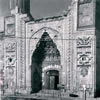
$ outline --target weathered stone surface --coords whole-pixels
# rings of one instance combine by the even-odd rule
[[[85,84],[87,91],[87,96],[89,97],[93,97],[95,93],[96,89],[96,48],[96,44],[95,40],[96,38],[95,31],[95,27],[93,26],[94,20],[94,16],[92,16],[94,10],[94,2],[91,3],[88,9],[87,5],[92,2],[86,2],[78,4],[78,0],[73,0],[71,5],[66,14],[66,15],[50,17],[48,18],[30,20],[30,17],[26,14],[19,13],[17,12],[12,16],[8,16],[5,20],[5,35],[4,35],[2,40],[0,40],[1,44],[0,45],[0,50],[3,54],[0,54],[0,65],[4,71],[4,87],[5,93],[11,92],[10,93],[30,93],[32,89],[36,89],[39,91],[40,87],[45,88],[45,81],[49,84],[46,89],[50,89],[50,87],[54,87],[54,82],[60,89],[68,91],[68,92],[78,94],[79,96],[83,96],[83,87]],[[87,8],[91,13],[92,19],[88,20],[87,18],[85,22],[81,22],[84,16],[78,15],[80,10],[81,14],[82,12],[83,8]],[[32,87],[32,80],[33,80],[36,87]],[[87,19],[90,23],[86,23]],[[44,33],[48,33],[46,37]],[[59,81],[57,84],[55,80]],[[56,72],[60,74],[53,73]],[[1,26],[2,30],[4,29]],[[86,3],[86,7],[85,5],[84,3]],[[85,14],[87,13],[89,12],[85,12]],[[10,32],[8,35],[8,31]],[[48,74],[48,78],[47,80],[47,76]],[[16,8],[18,11],[17,7]]]

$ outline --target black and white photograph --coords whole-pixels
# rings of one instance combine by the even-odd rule
[[[0,100],[100,100],[100,0],[0,0]]]

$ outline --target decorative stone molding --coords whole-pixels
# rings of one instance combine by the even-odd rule
[[[43,72],[45,72],[49,70],[56,70],[61,71],[61,66],[57,65],[52,66],[54,65],[50,65],[48,66],[43,68]]]
[[[26,47],[25,48],[26,43],[25,40],[26,42],[25,35],[26,37],[25,30],[25,23],[24,19],[21,19],[20,21],[20,25],[21,29],[19,30],[21,31],[20,38],[21,36],[20,41],[20,59],[19,63],[20,61],[20,66],[22,66],[18,69],[20,69],[19,73],[20,77],[20,81],[19,84],[20,82],[20,87],[21,89],[25,89],[25,88],[26,80],[25,82],[26,78],[25,79],[26,70],[25,72],[26,66],[25,67],[26,63],[25,60],[26,62],[26,57],[25,55],[26,51],[25,53]]]

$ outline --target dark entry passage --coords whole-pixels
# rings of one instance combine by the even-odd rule
[[[51,70],[47,72],[47,76],[46,81],[47,87],[48,89],[57,90],[58,89],[57,86],[59,83],[59,72],[55,70]]]

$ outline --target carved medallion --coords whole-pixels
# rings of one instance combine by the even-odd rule
[[[77,58],[78,64],[78,66],[91,66],[91,61],[92,57],[91,56],[91,52],[84,52],[86,53],[79,52],[78,55],[78,60]]]
[[[81,69],[81,74],[84,78],[87,74],[88,76],[88,68],[85,67]]]

